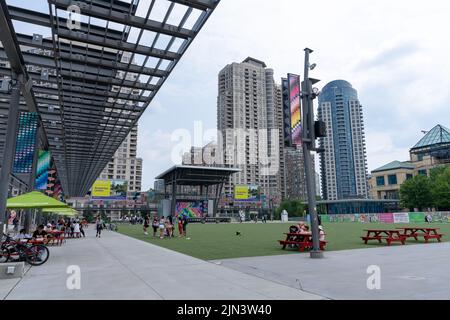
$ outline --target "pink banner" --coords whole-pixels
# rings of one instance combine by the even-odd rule
[[[379,219],[380,223],[387,223],[391,224],[394,223],[394,215],[391,213],[381,213],[383,214],[379,214]]]

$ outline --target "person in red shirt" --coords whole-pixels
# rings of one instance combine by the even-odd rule
[[[178,216],[178,225],[179,237],[182,237],[183,235],[183,221],[182,216]]]

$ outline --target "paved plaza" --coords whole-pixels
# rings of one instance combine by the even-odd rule
[[[232,269],[250,274],[294,288],[300,288],[306,291],[331,299],[450,299],[450,243],[431,243],[429,244],[411,245],[329,252],[325,252],[325,258],[320,260],[311,260],[307,254],[231,259],[220,261],[221,265]],[[381,273],[381,290],[368,290],[367,281],[370,276],[367,272],[368,266],[379,266]]]
[[[0,294],[3,299],[117,299],[123,300],[160,299],[204,300],[287,299],[450,299],[450,275],[447,270],[450,265],[450,243],[399,246],[331,252],[325,252],[325,259],[317,260],[310,259],[308,254],[301,254],[232,259],[216,261],[204,261],[110,231],[104,231],[101,239],[95,238],[93,225],[87,231],[87,237],[82,239],[69,239],[62,247],[50,247],[51,257],[47,263],[39,267],[28,268],[23,279],[0,280]],[[81,290],[67,290],[66,282],[68,278],[67,267],[73,265],[79,266],[81,271]],[[380,266],[381,272],[381,290],[368,290],[367,285],[367,268],[372,265]]]
[[[94,226],[87,229],[87,237],[83,239],[68,239],[66,244],[60,247],[50,247],[51,253],[49,260],[43,266],[30,268],[22,280],[0,280],[0,292],[2,299],[118,299],[122,300],[151,299],[194,300],[211,299],[215,300],[278,299],[322,299],[322,297],[308,293],[292,287],[201,260],[166,249],[110,231],[104,231],[101,239],[95,238]],[[66,283],[68,276],[66,267],[77,264],[81,270],[81,290],[67,290]]]

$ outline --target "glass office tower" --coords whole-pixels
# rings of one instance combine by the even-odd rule
[[[323,199],[329,200],[368,198],[367,172],[367,162],[362,107],[359,101],[357,92],[348,81],[341,80],[331,82],[324,87],[319,98],[319,105],[318,114],[319,120],[325,121],[327,132],[326,137],[320,139],[320,145],[325,151],[320,155],[321,167],[321,176]]]

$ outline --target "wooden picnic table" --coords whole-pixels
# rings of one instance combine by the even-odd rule
[[[367,232],[366,236],[361,237],[365,244],[370,240],[378,240],[380,244],[381,242],[382,244],[382,240],[386,240],[386,241],[389,247],[390,246],[392,242],[399,242],[404,245],[405,245],[406,237],[400,230],[376,229],[366,229],[368,230],[363,230]]]
[[[54,237],[48,239],[48,242],[52,244],[61,245],[65,240],[65,236],[64,238],[65,231],[57,230],[53,230],[46,232]]]
[[[437,239],[439,243],[440,242],[443,235],[438,232],[439,228],[417,227],[403,227],[399,228],[396,228],[403,231],[403,235],[407,238],[414,238],[417,242],[418,240],[419,235],[420,236],[424,237],[425,242],[428,243],[429,239]]]
[[[305,249],[311,249],[313,246],[312,237],[312,233],[310,232],[303,232],[299,233],[285,233],[287,239],[283,240],[279,240],[279,242],[282,246],[283,251],[285,249],[287,245],[297,246],[299,250],[299,251],[304,252]],[[320,250],[325,250],[325,248],[327,241],[320,241]]]

